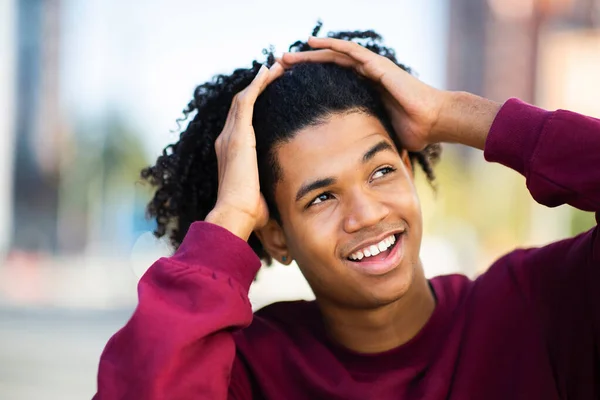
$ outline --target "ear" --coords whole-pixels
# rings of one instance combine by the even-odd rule
[[[283,230],[278,222],[273,219],[270,219],[265,226],[259,229],[254,232],[262,243],[263,247],[270,256],[282,264],[289,265],[293,258],[290,256]]]
[[[410,175],[414,178],[414,173],[412,164],[408,151],[405,149],[403,149],[400,154],[402,161]]]

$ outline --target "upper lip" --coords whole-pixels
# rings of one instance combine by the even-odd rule
[[[400,234],[404,232],[404,229],[399,229],[390,231],[380,235],[373,239],[366,240],[362,242],[353,248],[346,256],[346,258],[354,253],[367,247],[373,245],[377,244],[389,236],[394,235]]]

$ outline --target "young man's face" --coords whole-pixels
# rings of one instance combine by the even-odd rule
[[[277,185],[275,197],[280,213],[285,241],[290,256],[295,259],[319,300],[333,303],[339,306],[366,308],[387,304],[403,296],[410,287],[418,264],[422,229],[420,206],[413,182],[412,171],[407,153],[399,154],[391,138],[377,118],[360,112],[333,115],[325,124],[304,128],[289,142],[278,147],[277,158],[282,170],[282,178]]]

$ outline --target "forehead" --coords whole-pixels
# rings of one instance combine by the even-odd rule
[[[282,184],[299,186],[304,180],[317,177],[334,176],[350,163],[359,162],[365,151],[382,140],[387,140],[395,148],[394,144],[384,127],[376,117],[360,112],[332,115],[325,123],[305,128],[298,132],[292,140],[281,145],[278,149],[277,154],[278,162],[282,171]]]

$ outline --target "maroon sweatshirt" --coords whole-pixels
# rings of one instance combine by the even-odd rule
[[[100,360],[97,399],[359,399],[485,399],[600,399],[600,236],[598,227],[580,235],[539,248],[516,250],[496,261],[486,273],[473,280],[460,275],[442,276],[429,280],[438,302],[432,316],[419,333],[407,343],[384,353],[364,355],[350,351],[327,339],[316,302],[278,302],[253,314],[247,291],[261,263],[248,244],[221,227],[198,221],[192,225],[182,245],[172,257],[159,259],[139,282],[139,304],[129,322],[110,339]],[[551,207],[566,203],[583,210],[596,212],[596,220],[600,222],[600,120],[565,111],[547,112],[513,99],[504,104],[491,128],[484,153],[487,160],[501,163],[523,174],[532,197],[540,203]]]

